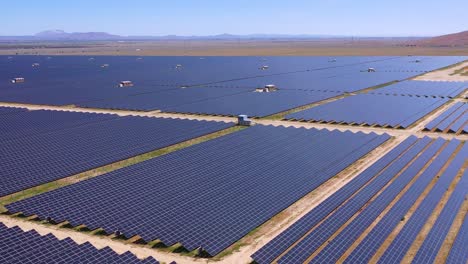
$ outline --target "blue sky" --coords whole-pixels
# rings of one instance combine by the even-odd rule
[[[315,34],[365,36],[423,36],[436,35],[468,30],[468,19],[466,13],[468,9],[468,1],[463,0],[309,0],[133,0],[9,0],[0,2],[0,8],[3,12],[0,18],[0,35],[28,35],[51,29],[62,29],[68,32],[101,31],[123,35],[209,35],[225,33],[238,34],[265,33],[270,34]]]

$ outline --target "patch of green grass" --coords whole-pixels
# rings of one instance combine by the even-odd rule
[[[241,248],[248,245],[247,243],[238,242],[229,248],[230,249],[225,250],[219,254],[212,258],[212,259],[216,261],[219,260],[223,259],[223,258],[232,254],[235,252],[236,252],[240,251],[240,247]]]
[[[458,75],[464,76],[468,76],[468,66],[465,66],[465,67],[452,71],[454,72],[450,74],[451,76]]]

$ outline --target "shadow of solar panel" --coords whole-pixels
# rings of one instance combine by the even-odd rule
[[[368,94],[359,94],[359,95],[347,97],[336,101],[285,116],[289,119],[304,120],[317,120],[340,123],[342,122],[349,123],[385,126],[393,128],[405,128],[413,124],[420,119],[447,102],[448,98],[422,98],[403,96],[392,96]]]
[[[33,230],[25,232],[17,227],[9,228],[0,222],[0,244],[2,245],[0,251],[0,261],[3,263],[99,263],[156,263],[160,263],[153,258],[149,257],[143,260],[139,259],[134,255],[128,252],[122,255],[118,254],[108,247],[99,250],[87,242],[80,245],[69,238],[61,240],[50,234],[43,236]]]

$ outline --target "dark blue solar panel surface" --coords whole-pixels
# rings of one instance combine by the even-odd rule
[[[233,126],[233,123],[199,121],[142,117],[120,117],[113,115],[61,112],[55,111],[29,111],[0,116],[2,138],[0,142],[0,160],[2,167],[0,174],[0,197],[12,193],[122,160],[210,133]]]
[[[370,93],[376,94],[399,95],[408,95],[430,97],[447,97],[451,98],[455,97],[464,91],[468,86],[468,82],[454,82],[432,81],[403,81],[375,90]]]
[[[27,214],[36,214],[42,217],[50,217],[59,222],[67,219],[72,225],[84,224],[92,229],[102,227],[108,232],[119,230],[129,237],[139,235],[147,241],[159,239],[168,246],[179,242],[190,251],[201,246],[211,255],[215,255],[311,191],[390,138],[388,135],[381,135],[321,130],[258,126],[253,127],[193,146],[126,168],[9,205],[8,209],[13,212],[21,211]]]
[[[8,228],[4,224],[0,223],[0,263],[26,263],[30,264],[41,263],[136,263],[160,263],[153,258],[149,257],[143,260],[139,259],[134,255],[129,252],[121,255],[118,254],[108,247],[101,249],[97,249],[88,242],[82,244],[78,244],[69,238],[60,240],[51,234],[43,236],[33,230],[25,232],[17,227]]]
[[[326,104],[295,113],[286,116],[286,118],[298,120],[334,122],[339,123],[343,122],[347,124],[361,124],[387,126],[395,128],[406,128],[421,118],[428,114],[448,101],[448,98],[422,98],[406,96],[393,96],[369,94],[359,94],[357,95],[348,97]]]
[[[323,91],[306,91],[284,90],[280,90],[275,92],[267,93],[247,92],[194,103],[173,107],[169,107],[161,110],[168,112],[192,113],[199,114],[234,115],[245,114],[254,117],[261,117],[281,112],[304,105],[328,99],[340,95],[340,93]]]

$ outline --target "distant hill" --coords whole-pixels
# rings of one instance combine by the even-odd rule
[[[452,34],[444,35],[436,37],[420,40],[415,42],[414,44],[418,46],[444,47],[445,47],[468,46],[468,31],[465,31],[461,32]]]
[[[104,32],[85,32],[81,33],[81,32],[68,33],[62,30],[49,30],[47,31],[43,31],[33,36],[37,39],[50,40],[104,40],[121,39],[121,36],[109,34]]]

